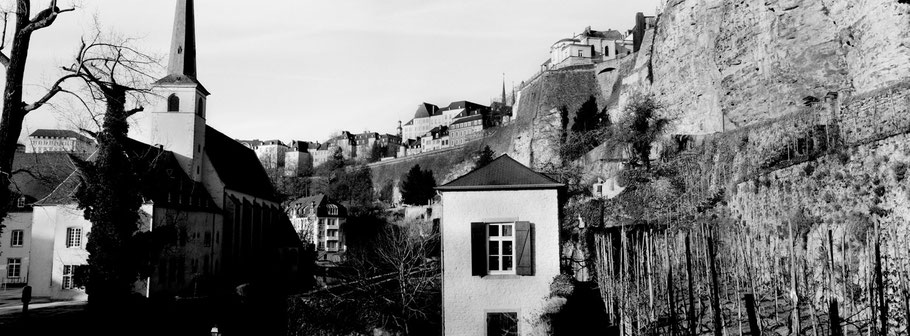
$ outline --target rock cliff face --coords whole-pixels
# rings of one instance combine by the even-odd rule
[[[891,0],[866,1],[796,0],[671,0],[660,16],[652,50],[653,88],[674,115],[681,116],[678,133],[703,134],[734,129],[799,111],[806,97],[822,98],[829,92],[836,92],[842,95],[861,94],[892,85],[910,77],[910,6]]]

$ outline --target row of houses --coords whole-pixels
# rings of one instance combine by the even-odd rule
[[[352,133],[347,131],[343,131],[322,143],[293,140],[288,145],[279,140],[236,140],[249,148],[253,150],[259,158],[264,168],[271,172],[281,173],[285,176],[300,176],[332,159],[337,153],[345,160],[351,160],[359,162],[370,162],[384,158],[397,157],[401,143],[401,136],[374,132]]]
[[[588,26],[582,32],[571,37],[558,40],[550,48],[550,57],[541,65],[542,71],[562,69],[566,67],[582,65],[589,65],[624,57],[638,51],[641,45],[645,31],[653,28],[656,24],[656,17],[643,15],[643,13],[636,13],[636,26],[624,33],[615,30],[597,31]]]

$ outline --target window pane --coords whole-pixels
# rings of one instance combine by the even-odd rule
[[[498,271],[499,269],[499,257],[495,256],[491,256],[490,258],[489,256],[489,261],[488,266],[489,264],[489,270],[494,271]]]
[[[491,225],[488,226],[489,230],[488,228],[489,235],[490,237],[494,237],[499,236],[499,227],[500,226],[491,224]]]
[[[489,254],[492,255],[499,255],[499,243],[496,241],[490,241],[489,244]]]
[[[502,242],[503,248],[503,255],[509,255],[509,256],[513,255],[513,242],[511,241],[504,241]]]
[[[502,236],[506,237],[510,237],[513,235],[512,230],[512,225],[503,225],[502,228],[502,232],[503,230]]]
[[[513,258],[510,256],[503,256],[502,270],[505,271],[509,271],[513,269]]]

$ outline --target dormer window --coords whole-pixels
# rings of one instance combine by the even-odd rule
[[[26,205],[26,200],[25,196],[21,196],[17,201],[17,207],[20,208],[24,208]]]
[[[179,112],[180,99],[174,94],[173,94],[168,97],[168,107],[167,111],[170,112]]]
[[[330,205],[327,206],[327,210],[329,215],[336,216],[338,215],[338,207],[330,204]]]

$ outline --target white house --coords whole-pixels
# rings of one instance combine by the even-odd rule
[[[437,188],[442,194],[442,222],[441,227],[443,274],[443,319],[445,335],[487,336],[492,335],[527,335],[548,330],[549,326],[539,322],[543,303],[549,292],[550,283],[559,273],[559,239],[558,192],[563,185],[523,165],[504,154],[488,165]]]
[[[27,153],[62,152],[78,153],[89,154],[93,152],[96,146],[94,141],[79,133],[71,130],[51,129],[38,129],[29,135],[28,139],[25,143]]]
[[[347,215],[346,207],[328,199],[323,193],[315,196],[300,198],[288,204],[287,209],[292,224],[303,242],[314,245],[321,259],[335,259],[335,254],[342,253],[346,250],[344,234],[344,227]]]

